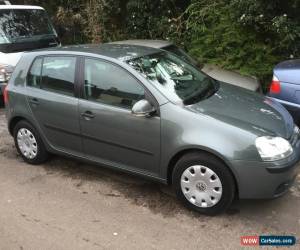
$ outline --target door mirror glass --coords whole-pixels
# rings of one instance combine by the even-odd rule
[[[141,116],[145,117],[153,115],[156,111],[156,110],[149,101],[148,101],[144,99],[135,103],[132,109],[132,113],[136,116]]]

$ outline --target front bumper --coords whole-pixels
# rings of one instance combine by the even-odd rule
[[[238,188],[239,198],[244,199],[268,199],[277,197],[283,195],[289,188],[293,183],[296,177],[299,172],[300,166],[299,162],[300,158],[300,140],[298,140],[293,147],[294,153],[289,157],[285,159],[279,161],[273,162],[243,161],[241,160],[231,161],[231,165],[234,173],[236,177]]]

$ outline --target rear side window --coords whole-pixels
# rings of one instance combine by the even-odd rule
[[[38,58],[34,62],[30,70],[28,75],[27,82],[28,86],[35,87],[52,92],[56,93],[70,96],[74,96],[75,72],[76,62],[76,58],[74,57],[51,56],[51,57]]]
[[[43,61],[42,72],[42,83],[41,85],[42,89],[61,94],[72,96],[74,96],[75,71],[76,61],[76,57],[45,57]]]

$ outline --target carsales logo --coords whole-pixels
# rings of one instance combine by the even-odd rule
[[[263,235],[259,236],[241,236],[241,245],[244,246],[291,246],[295,245],[297,241],[295,236],[279,236],[271,235],[269,236]]]
[[[241,245],[246,246],[258,246],[259,244],[259,236],[242,236],[241,239]]]

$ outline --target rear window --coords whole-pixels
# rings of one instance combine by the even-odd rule
[[[31,38],[36,36],[51,35],[56,35],[51,23],[45,11],[37,9],[2,9],[0,12],[0,44],[5,44],[11,42],[18,42],[19,39],[24,39]]]
[[[44,90],[56,93],[70,96],[74,96],[75,71],[76,63],[76,58],[74,57],[50,56],[52,57],[37,58],[34,62],[28,74],[27,81],[27,85],[31,87],[39,88]]]

